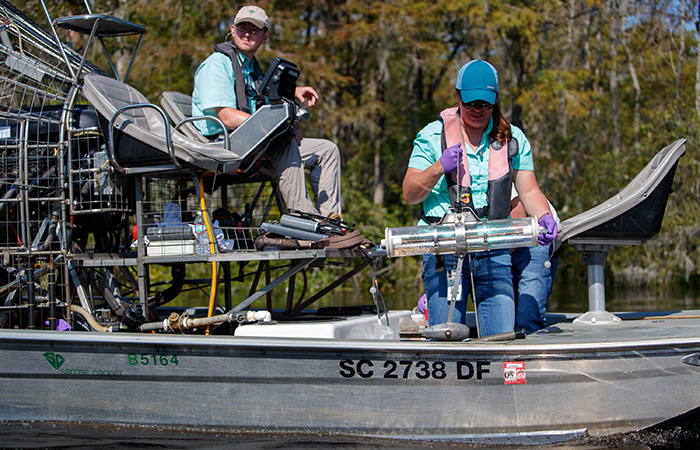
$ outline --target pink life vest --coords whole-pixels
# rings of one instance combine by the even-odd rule
[[[484,208],[475,209],[471,193],[471,180],[469,172],[468,159],[463,138],[458,107],[444,109],[439,115],[443,123],[442,142],[442,150],[462,142],[462,156],[459,170],[445,175],[452,205],[458,209],[466,207],[474,210],[479,218],[486,217],[490,219],[501,219],[509,217],[511,208],[511,190],[513,178],[512,158],[518,154],[518,143],[516,139],[511,137],[506,145],[502,142],[494,139],[490,141],[489,152],[488,179],[487,195],[488,205]],[[459,179],[456,178],[459,171]]]

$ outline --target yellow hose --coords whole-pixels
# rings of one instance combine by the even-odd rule
[[[204,196],[203,185],[203,179],[201,176],[199,179],[199,187],[200,207],[207,231],[210,245],[210,250],[211,254],[216,254],[216,243],[213,232],[213,228],[209,220],[206,204]]]
[[[209,220],[204,194],[203,185],[203,178],[199,177],[199,191],[200,207],[209,238],[210,248],[211,255],[216,253],[216,243],[213,232],[213,228]],[[212,317],[216,300],[218,277],[218,263],[212,260],[212,278],[210,294],[210,299],[207,317]],[[205,334],[210,335],[210,325],[207,324]]]

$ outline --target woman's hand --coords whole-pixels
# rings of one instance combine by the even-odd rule
[[[462,154],[461,143],[457,144],[447,148],[442,154],[440,158],[440,162],[442,165],[444,173],[450,173],[456,170],[462,160]]]
[[[555,220],[551,214],[547,213],[541,217],[538,222],[540,226],[544,229],[544,233],[538,234],[538,241],[539,245],[544,246],[548,245],[555,240],[558,230],[557,224]]]

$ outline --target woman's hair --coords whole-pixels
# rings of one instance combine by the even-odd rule
[[[500,105],[500,101],[497,95],[492,114],[493,126],[490,135],[490,137],[496,140],[503,142],[507,141],[511,137],[511,133],[510,124],[503,116],[501,112]]]
[[[511,136],[511,131],[510,124],[503,116],[501,112],[499,96],[497,95],[492,114],[493,126],[490,134],[490,138],[503,142],[507,141]],[[462,102],[460,92],[459,90],[455,89],[455,94],[458,101],[452,106],[458,106]]]

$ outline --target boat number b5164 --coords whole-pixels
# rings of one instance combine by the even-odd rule
[[[344,359],[339,362],[339,374],[346,379],[356,377],[365,378],[380,377],[388,379],[407,379],[411,378],[424,379],[439,379],[454,378],[464,380],[475,378],[480,381],[485,374],[489,372],[490,361],[458,361],[447,363],[439,360],[435,361],[387,360],[382,363],[365,359],[357,360]]]
[[[141,365],[146,366],[150,365],[155,366],[159,366],[178,365],[179,363],[178,358],[176,354],[130,354],[128,356],[128,365]]]

